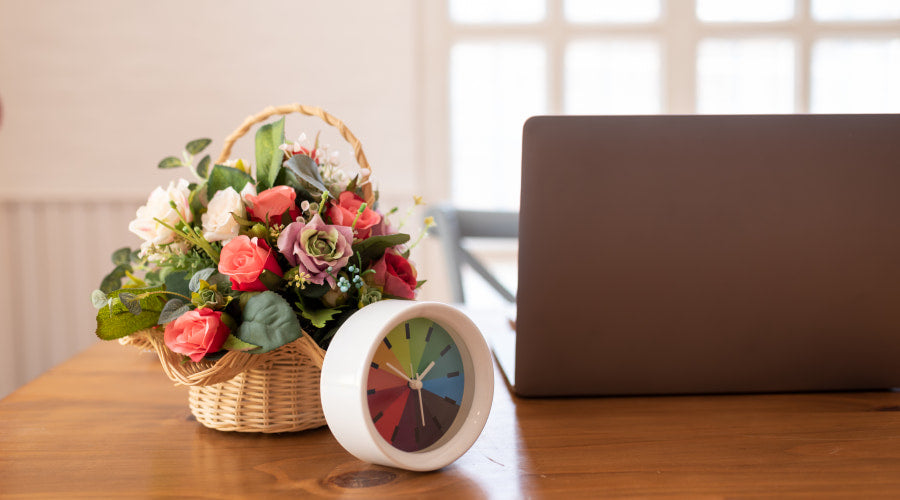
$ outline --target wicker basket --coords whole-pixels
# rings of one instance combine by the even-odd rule
[[[298,431],[320,427],[326,424],[321,405],[319,385],[324,352],[305,332],[297,340],[265,354],[253,354],[231,351],[215,362],[185,363],[182,355],[173,352],[165,346],[162,332],[158,329],[149,329],[121,339],[121,343],[155,351],[165,372],[173,382],[189,386],[189,405],[192,413],[200,423],[209,428],[225,431],[272,433]],[[264,121],[274,115],[286,115],[294,112],[318,117],[338,130],[343,138],[352,146],[356,160],[361,170],[360,185],[363,189],[363,196],[370,205],[374,202],[374,192],[368,180],[370,169],[359,142],[341,121],[319,108],[293,104],[279,107],[270,107],[246,119],[244,123],[227,138],[217,164],[227,161],[235,141],[247,133],[253,125]]]

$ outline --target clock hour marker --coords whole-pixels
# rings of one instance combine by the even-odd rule
[[[367,391],[367,395],[371,395],[375,394],[376,390],[374,389],[370,389]]]
[[[383,340],[384,344],[386,345],[389,350],[390,348],[391,350],[392,346],[389,340],[385,337]]]
[[[394,428],[394,430],[391,439],[392,442],[397,440],[396,439],[400,429],[399,425]]]
[[[410,338],[410,327],[409,322],[406,322],[405,325],[405,335],[407,340],[411,339]]]
[[[379,365],[377,363],[373,362],[372,361],[371,366],[372,368],[377,369],[379,368]]]
[[[460,375],[460,372],[458,371],[454,371],[447,374],[447,378],[451,378],[456,377]]]
[[[440,353],[441,358],[442,357],[451,349],[451,345],[447,345]]]
[[[383,412],[380,412],[374,416],[372,420],[373,420],[373,423],[377,423],[382,417],[383,416]]]
[[[429,328],[426,335],[425,340],[425,342],[429,342],[432,335],[434,329],[434,325],[432,324]]]

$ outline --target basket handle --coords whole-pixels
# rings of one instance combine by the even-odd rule
[[[214,362],[202,361],[198,363],[183,362],[184,357],[168,349],[161,333],[153,330],[145,330],[118,340],[122,345],[129,344],[145,350],[155,351],[166,375],[175,383],[190,386],[207,386],[227,381],[242,373],[263,365],[271,357],[269,353],[257,354],[235,351],[229,351],[220,359]],[[306,355],[315,366],[321,368],[324,360],[324,351],[305,332],[292,343],[296,349]]]
[[[275,115],[287,115],[295,112],[305,115],[318,117],[331,126],[335,127],[352,148],[358,165],[361,170],[360,186],[363,190],[363,197],[370,207],[374,205],[375,198],[372,186],[369,180],[371,169],[364,153],[360,142],[342,121],[320,108],[295,103],[275,107],[270,105],[255,115],[250,116],[233,132],[225,139],[222,151],[216,163],[220,164],[228,160],[234,143],[248,132],[253,125],[260,123]]]

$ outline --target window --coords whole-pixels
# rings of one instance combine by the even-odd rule
[[[511,0],[448,0],[425,3],[426,117],[426,132],[429,169],[440,168],[449,173],[426,187],[432,198],[450,198],[457,204],[472,208],[513,209],[518,207],[521,127],[527,117],[537,114],[760,113],[900,112],[900,0]]]

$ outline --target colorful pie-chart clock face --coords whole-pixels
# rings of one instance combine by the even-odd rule
[[[440,303],[386,300],[368,306],[353,314],[338,331],[327,351],[322,371],[321,391],[323,410],[328,424],[340,444],[356,457],[369,462],[414,470],[435,470],[451,463],[468,450],[481,433],[489,413],[493,392],[493,372],[490,352],[480,332],[468,317],[455,308]]]

